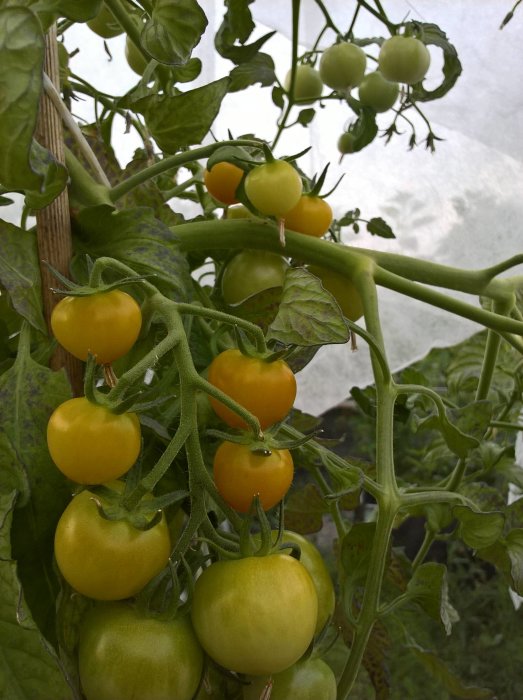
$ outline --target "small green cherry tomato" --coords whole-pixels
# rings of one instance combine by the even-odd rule
[[[70,479],[81,484],[100,484],[117,479],[129,470],[137,460],[141,447],[141,429],[138,417],[132,413],[114,414],[103,406],[92,403],[84,396],[68,400],[57,407],[50,418],[47,427],[47,443],[51,457],[58,468]]]
[[[81,621],[79,644],[79,672],[82,689],[86,700],[162,700],[191,700],[199,685],[203,668],[203,653],[188,618],[184,617],[168,620],[146,616],[127,603],[107,603],[98,605],[88,611]]]
[[[209,367],[208,376],[209,382],[222,391],[258,418],[262,430],[284,419],[292,408],[296,395],[296,379],[290,367],[281,358],[270,363],[260,358],[245,356],[237,349],[228,349],[216,356]],[[243,419],[211,395],[209,399],[216,414],[231,427],[244,429],[248,426]]]
[[[284,257],[267,251],[253,250],[244,250],[233,257],[224,269],[221,281],[221,288],[224,301],[229,305],[237,305],[254,295],[271,288],[283,287],[286,271],[289,266]]]
[[[316,237],[321,237],[327,232],[332,222],[333,216],[332,210],[329,204],[322,197],[305,194],[301,197],[296,206],[285,215],[285,225],[288,229],[308,235]]]
[[[94,32],[104,39],[112,38],[121,35],[124,31],[123,29],[107,6],[103,3],[101,9],[97,16],[87,22],[87,26]]]
[[[354,146],[355,142],[355,137],[351,132],[346,132],[341,134],[338,140],[337,145],[339,152],[343,155],[353,153],[355,152]]]
[[[332,294],[340,307],[345,317],[354,322],[358,320],[363,314],[363,306],[360,295],[352,282],[342,275],[327,269],[315,266],[308,266],[309,271],[321,280],[323,287]]]
[[[171,550],[168,525],[163,514],[160,521],[148,530],[139,530],[126,520],[110,520],[102,517],[98,511],[96,500],[103,505],[107,503],[101,495],[95,495],[87,489],[75,495],[60,517],[55,534],[55,556],[58,567],[67,582],[79,593],[97,600],[121,600],[135,595],[167,565]],[[112,482],[108,487],[119,490],[124,486],[121,482]]]
[[[417,38],[397,35],[389,38],[382,44],[378,58],[380,71],[387,80],[408,84],[415,84],[424,78],[429,68],[431,59],[429,51],[425,45]]]
[[[318,71],[309,65],[304,64],[296,66],[295,82],[293,98],[304,104],[309,104],[313,102],[322,95],[323,87],[323,82]],[[283,85],[288,92],[290,90],[291,82],[291,78],[292,70],[288,71]]]
[[[90,353],[95,355],[98,364],[109,364],[127,353],[136,341],[140,332],[142,320],[140,307],[133,297],[119,289],[85,296],[65,296],[53,309],[51,317],[51,326],[56,339],[66,350],[79,359],[85,361]]]
[[[265,215],[281,218],[296,205],[302,193],[302,181],[296,169],[285,160],[275,160],[274,161],[257,166],[247,174],[245,181],[245,192],[252,205],[260,212]]]
[[[271,678],[272,684],[270,700],[336,700],[337,694],[336,678],[332,670],[325,662],[318,658],[311,658],[303,661],[299,661],[289,668],[279,673],[273,674]],[[244,686],[243,700],[260,700],[265,687],[269,681],[269,677],[253,677],[248,685]]]
[[[305,652],[313,637],[317,616],[317,595],[310,575],[300,562],[285,554],[273,554],[266,556],[257,556],[215,562],[205,569],[195,584],[192,605],[193,626],[202,647],[215,662],[232,671],[254,675],[267,675],[280,672],[294,664]]]
[[[371,107],[378,113],[384,112],[391,108],[395,103],[399,93],[399,84],[385,79],[379,70],[366,75],[361,83],[359,87],[359,98],[361,103],[365,106]]]
[[[332,46],[324,51],[321,57],[319,67],[319,71],[321,78],[326,85],[335,90],[345,90],[358,86],[362,80],[365,72],[367,59],[364,51],[357,45],[347,42],[341,42]]]
[[[243,174],[243,170],[237,166],[228,162],[225,161],[216,163],[210,170],[204,170],[204,183],[209,193],[219,202],[225,205],[234,204],[238,202],[236,195],[236,190],[242,180]]]
[[[218,491],[226,502],[235,510],[242,513],[248,512],[255,496],[259,496],[261,506],[266,512],[282,500],[292,483],[294,468],[291,453],[286,449],[271,449],[269,454],[258,453],[251,450],[249,445],[239,444],[225,441],[220,444],[215,454],[213,465],[214,480]]]
[[[133,41],[127,35],[125,46],[125,54],[128,65],[137,75],[142,76],[148,64],[148,62],[142,53]]]

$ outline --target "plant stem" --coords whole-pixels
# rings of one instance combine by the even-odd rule
[[[401,501],[395,478],[393,434],[394,405],[396,394],[395,388],[389,376],[384,375],[381,365],[371,350],[371,358],[377,394],[376,441],[376,461],[377,481],[382,490],[377,498],[378,514],[360,613],[355,625],[355,630],[349,657],[338,684],[338,699],[343,700],[348,698],[357,676],[369,638],[378,615],[382,583],[388,559],[387,555],[394,523]],[[367,328],[380,346],[382,357],[386,357],[381,328],[375,284],[373,279],[374,267],[368,264],[359,268],[354,281],[362,299],[366,324]]]
[[[82,154],[93,170],[100,184],[110,188],[111,184],[97,158],[73,117],[62,100],[60,95],[47,75],[44,72],[43,79],[43,85],[46,93],[59,113],[65,125],[75,139]]]
[[[261,148],[261,144],[257,141],[244,139],[219,142],[186,151],[167,157],[131,176],[111,189],[110,194],[111,200],[115,202],[136,187],[152,178],[157,176],[168,170],[176,168],[188,163],[211,156],[217,149],[226,145],[247,146]]]
[[[276,135],[272,143],[271,148],[275,148],[286,126],[287,121],[294,105],[294,90],[296,75],[298,48],[300,0],[292,0],[292,38],[291,61],[291,76],[289,89],[287,93],[287,106],[282,118],[279,123]]]

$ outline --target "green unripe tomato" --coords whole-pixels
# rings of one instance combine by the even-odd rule
[[[308,266],[309,271],[321,280],[323,287],[332,294],[342,311],[345,317],[354,322],[358,320],[363,314],[363,305],[359,293],[353,283],[348,279],[342,275],[328,269],[316,266]]]
[[[272,690],[270,700],[336,700],[337,695],[336,680],[332,670],[322,659],[314,658],[298,662],[284,671],[272,675]],[[268,678],[263,676],[261,677],[252,677],[250,685],[244,686],[243,700],[260,700]]]
[[[321,96],[323,89],[323,82],[318,71],[308,64],[296,66],[296,71],[293,98],[305,104],[309,104]],[[291,78],[292,70],[288,71],[283,85],[288,92],[290,90],[291,82]]]
[[[129,700],[134,697],[143,700],[192,700],[199,685],[203,669],[203,653],[188,618],[182,617],[167,620],[147,616],[124,602],[95,606],[81,620],[79,646],[79,674],[83,692],[86,700]]]
[[[268,289],[276,287],[283,287],[285,275],[288,265],[287,261],[280,255],[266,251],[256,250],[244,250],[237,254],[227,265],[223,273],[221,283],[222,294],[225,302],[229,305],[237,305],[254,295]]]
[[[148,63],[141,52],[131,39],[127,35],[125,47],[125,55],[129,66],[137,75],[142,76]]]
[[[339,152],[343,155],[353,153],[355,152],[354,146],[355,138],[353,134],[348,132],[344,132],[346,133],[341,134],[338,140],[337,145]]]
[[[123,33],[123,29],[107,6],[103,4],[99,14],[95,17],[87,22],[87,26],[94,32],[103,38],[106,39],[115,37]]]
[[[325,84],[335,90],[345,90],[359,85],[364,76],[367,61],[364,51],[359,47],[354,44],[345,42],[334,45],[324,51],[320,60],[319,71],[321,78]]]
[[[247,174],[244,185],[245,192],[249,200],[258,211],[266,215],[281,218],[297,204],[301,196],[303,187],[299,173],[291,164],[284,160],[275,160],[256,167]]]
[[[388,39],[383,43],[378,57],[379,67],[384,77],[388,80],[408,84],[415,84],[424,78],[430,65],[431,58],[427,47],[418,39],[414,37],[407,37],[398,35]]]
[[[376,71],[366,75],[361,83],[359,87],[359,98],[362,105],[371,107],[378,113],[385,112],[393,106],[399,94],[399,87],[398,83],[389,81],[383,77],[380,71]]]

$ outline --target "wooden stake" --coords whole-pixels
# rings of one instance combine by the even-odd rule
[[[67,277],[70,273],[69,267],[72,256],[72,244],[68,194],[66,188],[51,204],[36,212],[37,228],[37,243],[40,262],[44,314],[50,334],[50,318],[53,307],[60,300],[49,289],[57,286],[57,282],[44,263],[44,260]],[[37,141],[50,151],[59,163],[65,164],[63,133],[61,118],[46,95],[42,93],[37,130]],[[74,395],[83,395],[83,368],[79,361],[59,346],[50,361],[50,367],[56,370],[65,367]],[[44,70],[55,86],[59,89],[59,67],[56,26],[52,25],[47,35]]]

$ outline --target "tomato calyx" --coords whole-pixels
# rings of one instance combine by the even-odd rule
[[[122,482],[116,482],[110,485],[101,484],[88,489],[97,508],[98,513],[103,519],[112,521],[125,520],[138,530],[145,531],[152,529],[161,521],[164,509],[171,505],[182,502],[189,495],[187,491],[180,490],[156,497],[146,493],[142,495],[137,503],[130,506],[128,501],[129,495],[127,484],[123,485]],[[130,483],[134,480],[130,479]]]
[[[62,296],[70,296],[85,297],[120,289],[145,279],[152,275],[132,276],[125,277],[110,283],[103,283],[99,281],[95,283],[91,280],[91,284],[85,285],[81,285],[67,278],[46,261],[42,261],[53,275],[64,285],[65,289],[61,289],[52,287],[51,290],[54,294]]]

